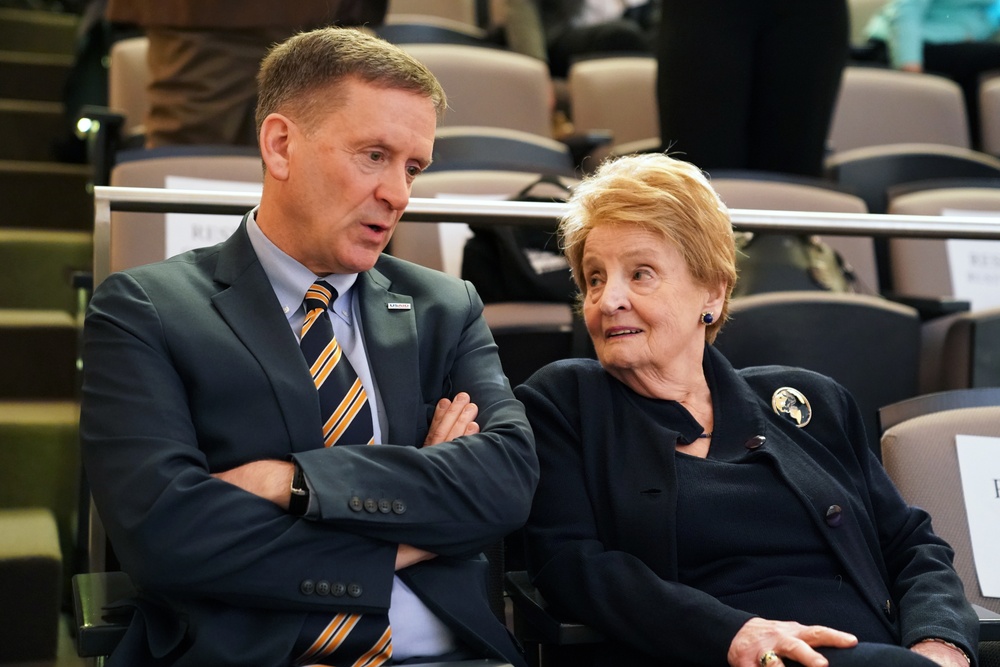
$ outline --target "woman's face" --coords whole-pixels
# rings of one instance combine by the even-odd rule
[[[656,378],[669,376],[671,369],[682,372],[693,364],[700,366],[705,342],[704,326],[701,322],[702,312],[710,311],[719,318],[724,294],[723,287],[712,289],[695,281],[678,249],[657,233],[634,224],[603,224],[592,229],[586,238],[582,261],[582,275],[586,290],[583,306],[584,318],[599,360],[607,371],[633,388]]]

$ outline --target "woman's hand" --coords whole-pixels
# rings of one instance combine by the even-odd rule
[[[728,663],[733,667],[782,667],[782,658],[788,658],[808,667],[827,667],[828,660],[812,648],[819,647],[849,648],[856,645],[858,640],[854,635],[823,626],[805,626],[795,622],[773,621],[760,618],[751,618],[735,635],[728,652]],[[773,651],[776,656],[768,659],[764,656]]]
[[[466,435],[473,435],[479,433],[479,425],[474,421],[478,413],[478,406],[471,402],[471,398],[467,392],[459,392],[452,401],[443,397],[437,404],[427,436],[424,442],[424,446],[439,444]]]
[[[937,641],[929,640],[925,640],[911,646],[911,650],[922,655],[935,662],[943,667],[969,667],[970,662],[962,650],[956,647]]]

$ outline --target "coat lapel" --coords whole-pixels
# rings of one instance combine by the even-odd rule
[[[305,362],[268,279],[250,243],[245,219],[235,234],[221,246],[215,280],[225,287],[212,297],[213,304],[234,333],[255,357],[271,384],[274,396],[284,416],[292,451],[314,449],[322,444],[318,395],[309,377]],[[241,391],[237,386],[232,391]]]
[[[422,304],[414,303],[411,295],[389,292],[391,281],[375,268],[360,275],[357,284],[361,315],[361,327],[369,362],[379,393],[380,416],[383,420],[383,442],[404,445],[419,445],[419,442],[411,442],[414,436],[414,425],[426,422],[426,416],[423,411],[419,366],[419,350],[416,319],[416,311]]]

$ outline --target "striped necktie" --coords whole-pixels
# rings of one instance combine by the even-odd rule
[[[328,312],[330,306],[336,298],[336,290],[323,280],[314,283],[305,295],[306,317],[301,331],[300,346],[319,394],[321,411],[323,418],[323,436],[325,445],[329,447],[339,443],[350,444],[372,444],[374,435],[371,409],[366,392],[357,374],[335,338]]]
[[[327,447],[339,444],[373,444],[374,436],[371,408],[366,393],[357,374],[335,338],[328,312],[337,295],[336,290],[324,281],[317,281],[308,290],[305,297],[306,316],[301,332],[300,345],[319,395],[323,426],[324,443]],[[387,614],[360,614],[338,613],[331,618],[328,614],[313,613],[308,615],[297,643],[295,665],[339,665],[357,667],[377,667],[389,661],[392,655],[391,631]],[[343,595],[343,584],[330,586],[329,594],[333,596]]]

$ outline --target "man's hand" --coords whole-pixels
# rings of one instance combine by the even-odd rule
[[[924,656],[935,662],[943,667],[968,667],[970,662],[961,649],[938,641],[928,640],[924,640],[911,646],[911,650]]]
[[[443,397],[437,404],[427,436],[424,442],[425,446],[439,444],[466,435],[473,435],[479,433],[479,425],[474,421],[478,413],[478,406],[471,402],[471,398],[467,392],[459,392],[452,401]]]
[[[397,550],[397,554],[395,564],[395,570],[397,571],[423,561],[435,558],[436,554],[405,544],[400,544]]]
[[[244,464],[229,470],[213,474],[212,476],[273,502],[283,509],[288,510],[291,483],[294,473],[294,466],[291,462],[275,460],[261,460]]]

